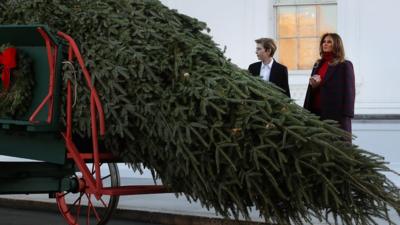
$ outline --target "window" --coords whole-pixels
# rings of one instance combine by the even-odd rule
[[[276,12],[276,32],[278,48],[278,55],[279,61],[286,65],[291,70],[306,70],[311,69],[315,61],[319,56],[319,39],[321,35],[327,32],[336,32],[337,22],[337,8],[336,1],[320,0],[276,0],[275,6]]]

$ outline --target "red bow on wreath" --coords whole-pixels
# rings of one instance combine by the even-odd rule
[[[16,48],[7,48],[1,53],[0,54],[0,65],[3,65],[3,72],[1,77],[4,90],[7,91],[9,87],[10,83],[10,75],[11,69],[15,68],[16,66]]]

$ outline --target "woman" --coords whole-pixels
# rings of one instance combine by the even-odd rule
[[[351,119],[354,115],[355,89],[355,84],[354,71],[352,63],[345,59],[345,54],[342,40],[338,34],[334,33],[326,33],[321,37],[320,44],[320,54],[321,58],[317,60],[314,66],[309,80],[309,84],[304,104],[304,108],[321,117],[321,120],[329,119],[337,121],[342,129],[351,133]]]

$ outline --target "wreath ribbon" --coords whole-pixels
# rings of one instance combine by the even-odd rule
[[[16,67],[16,48],[7,48],[1,53],[0,54],[0,65],[3,65],[3,72],[1,77],[3,89],[6,91],[9,89],[10,81],[11,68],[12,69]]]

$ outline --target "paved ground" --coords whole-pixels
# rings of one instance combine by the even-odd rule
[[[118,211],[113,217],[111,225],[120,220],[117,219],[123,219],[133,221],[139,221],[171,225],[230,225],[239,224],[243,225],[258,224],[262,223],[254,223],[222,220],[221,217],[215,215],[214,210],[207,210],[201,207],[200,203],[189,203],[186,199],[181,197],[177,199],[173,194],[158,194],[154,195],[141,195],[121,197]],[[48,199],[47,195],[9,195],[0,197],[0,207],[18,205],[15,208],[22,208],[27,210],[36,208],[40,208],[45,210],[52,211],[61,218],[53,199]],[[400,225],[400,218],[393,209],[389,215],[396,223]],[[252,219],[255,221],[263,221],[258,216],[257,211],[252,211]],[[322,223],[314,219],[311,225],[325,225],[328,223]],[[378,225],[389,225],[384,221],[379,221]],[[0,212],[0,218],[2,218],[1,210]],[[16,205],[15,201],[19,201]]]
[[[0,224],[13,225],[31,225],[35,224],[52,225],[66,225],[66,223],[59,213],[52,211],[46,211],[30,210],[20,209],[6,208],[0,207],[0,216],[1,220]],[[106,225],[158,225],[160,224],[149,223],[137,222],[130,220],[113,219]]]

